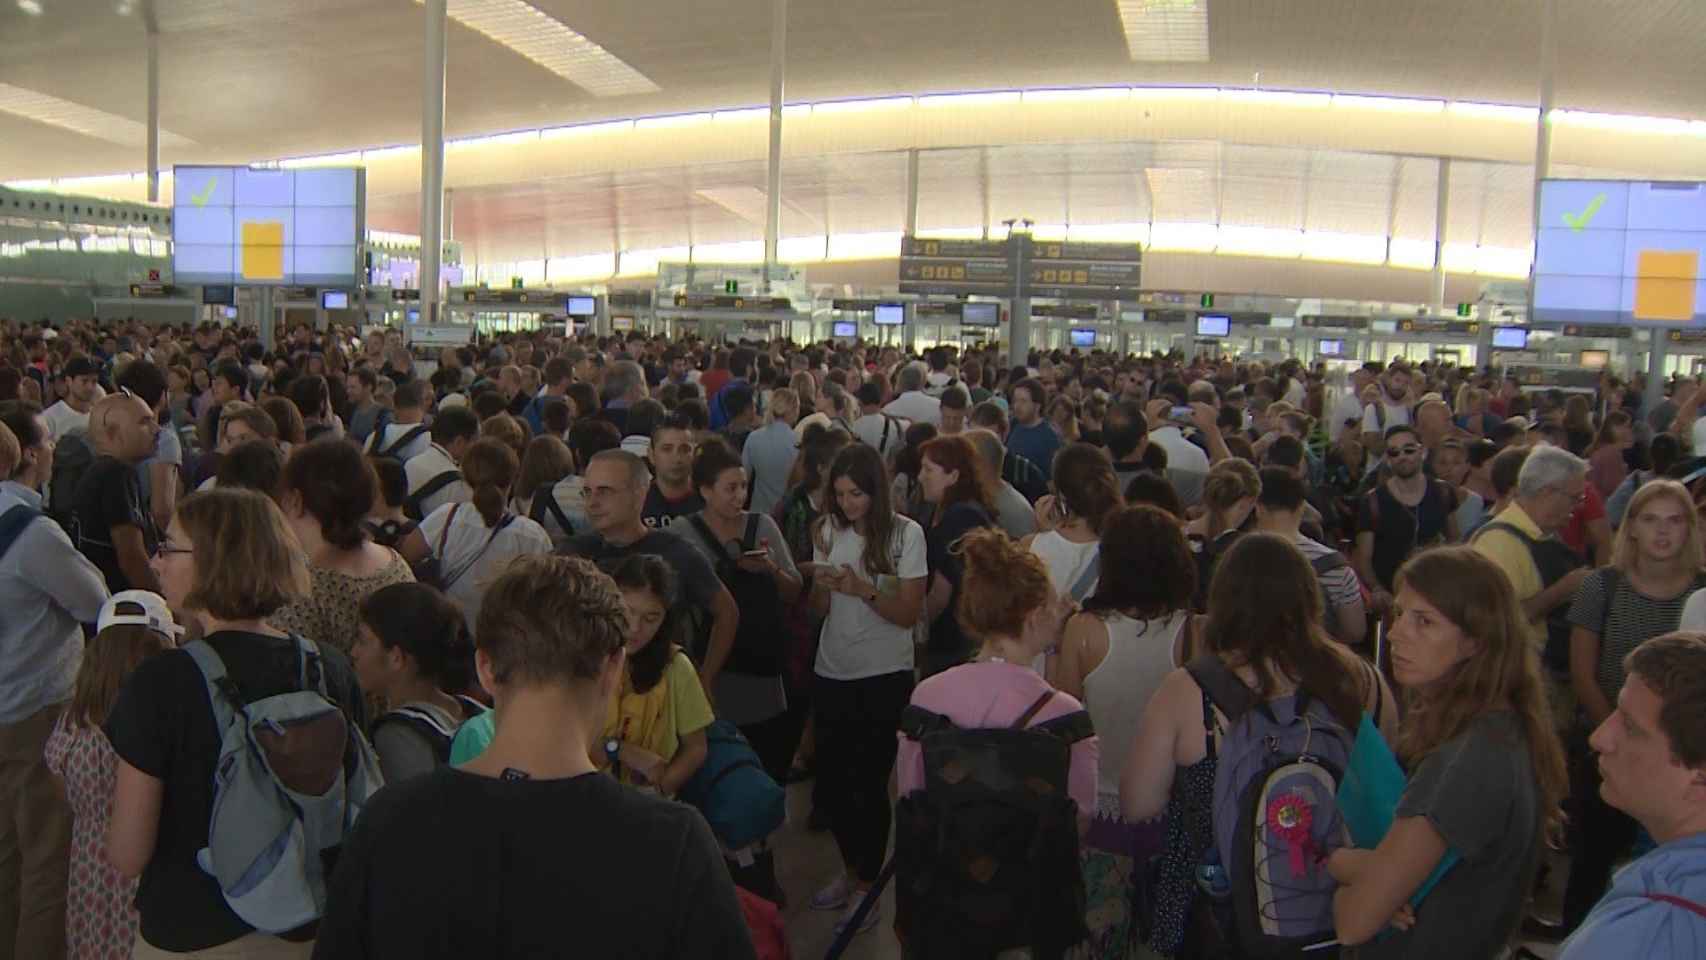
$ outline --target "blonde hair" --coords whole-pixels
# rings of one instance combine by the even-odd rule
[[[1633,496],[1624,514],[1624,520],[1616,532],[1611,566],[1626,574],[1632,572],[1639,559],[1639,550],[1635,540],[1635,522],[1641,512],[1650,502],[1668,496],[1681,507],[1687,519],[1686,540],[1678,556],[1683,569],[1694,571],[1706,565],[1706,552],[1701,541],[1699,520],[1692,497],[1685,486],[1678,481],[1667,479],[1653,479],[1642,485]]]
[[[787,387],[775,388],[771,393],[768,416],[770,422],[778,422],[788,410],[796,414],[800,412],[800,402],[799,395],[794,389]]]
[[[184,605],[228,621],[264,618],[289,605],[309,598],[312,584],[303,550],[277,505],[264,494],[251,490],[221,487],[189,496],[179,507],[177,517],[189,536],[194,554],[194,580]]]

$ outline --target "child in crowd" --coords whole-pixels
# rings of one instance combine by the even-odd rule
[[[118,760],[102,728],[124,679],[146,658],[174,647],[182,633],[162,597],[146,591],[125,591],[112,596],[100,611],[97,634],[86,647],[70,701],[45,746],[47,768],[62,781],[74,816],[66,909],[67,957],[71,960],[128,960],[137,939],[139,915],[134,903],[137,881],[124,879],[104,855]]]

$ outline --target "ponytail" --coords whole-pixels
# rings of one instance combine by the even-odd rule
[[[501,520],[507,508],[505,491],[513,487],[519,471],[519,461],[513,449],[499,441],[483,438],[470,445],[460,463],[464,479],[473,491],[472,504],[479,512],[486,526],[493,527]]]

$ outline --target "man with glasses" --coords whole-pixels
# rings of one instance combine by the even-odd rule
[[[1373,590],[1372,608],[1383,615],[1392,603],[1393,580],[1397,571],[1415,550],[1440,542],[1457,542],[1458,536],[1455,515],[1458,506],[1456,492],[1448,483],[1428,477],[1423,471],[1426,449],[1414,427],[1404,423],[1386,428],[1384,435],[1385,463],[1389,476],[1363,497],[1358,506],[1355,565],[1359,578]]]

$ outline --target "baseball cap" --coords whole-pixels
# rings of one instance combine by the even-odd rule
[[[98,375],[99,369],[95,363],[85,356],[79,356],[71,359],[64,367],[63,375],[69,378],[81,376],[89,376]]]
[[[165,600],[153,592],[141,590],[127,590],[112,595],[103,606],[100,612],[97,625],[97,633],[111,626],[122,625],[137,625],[147,627],[174,640],[184,634],[184,629],[176,624]],[[121,605],[131,605],[141,607],[141,613],[120,612]]]

